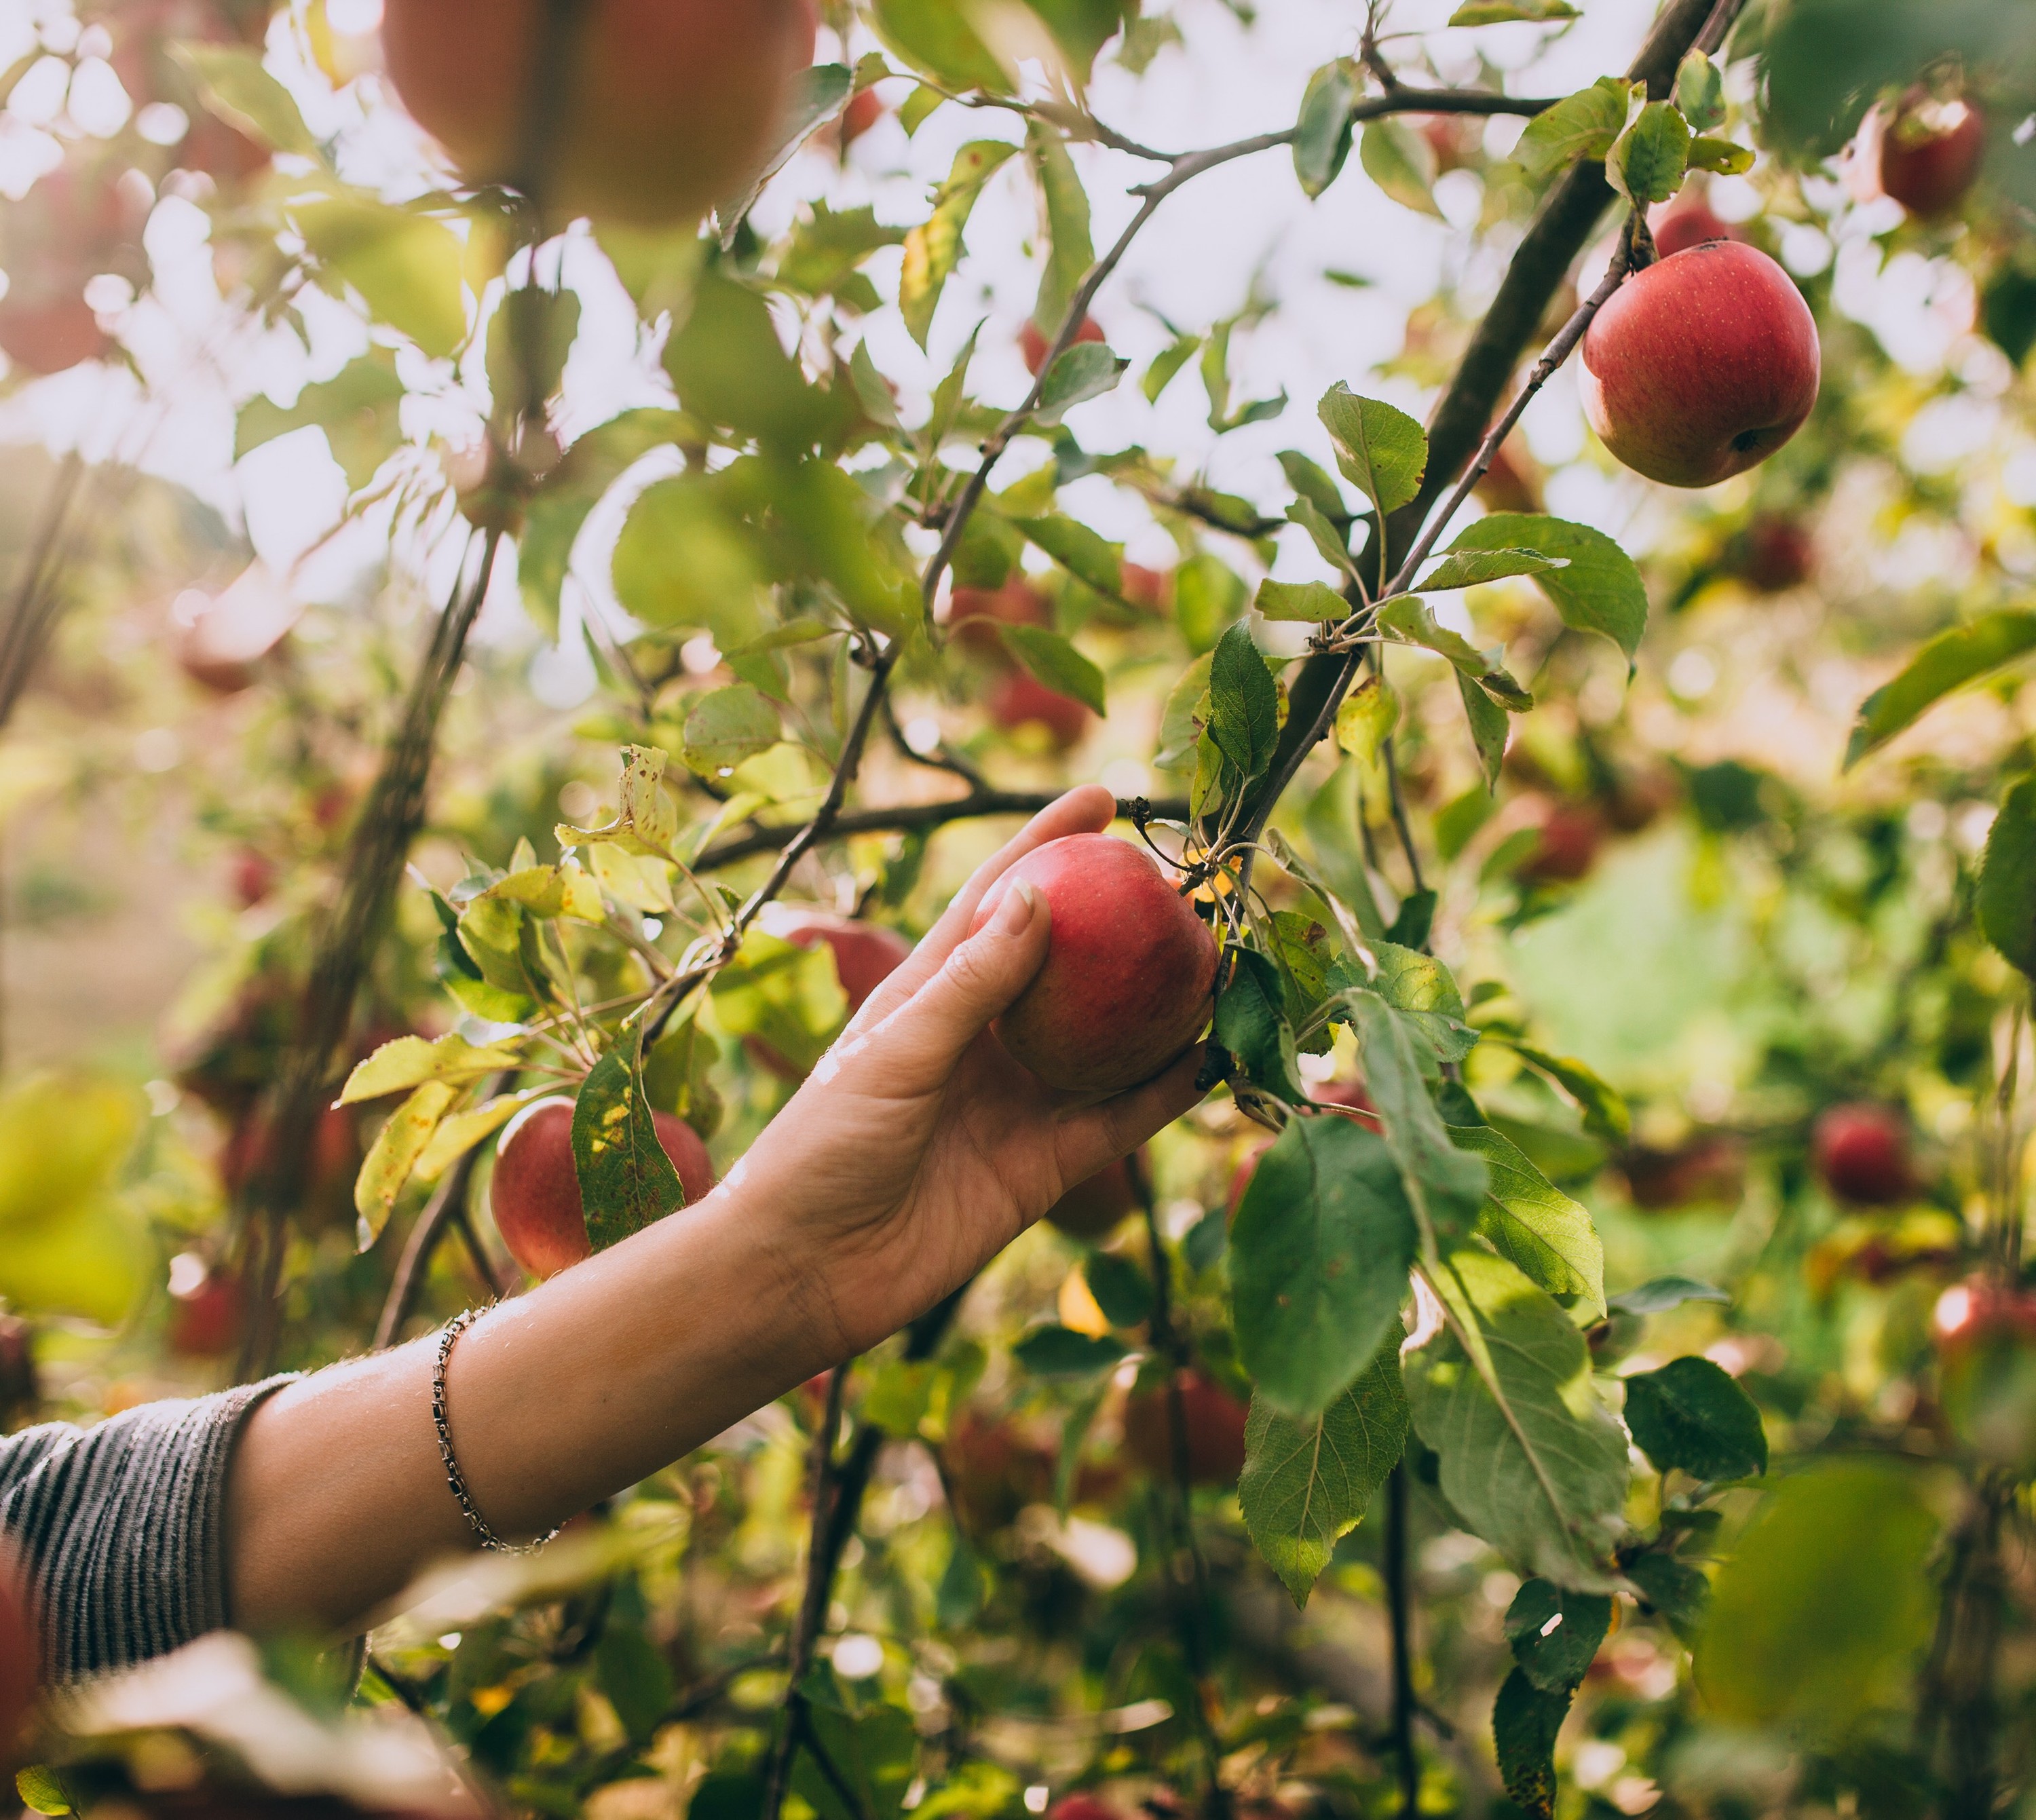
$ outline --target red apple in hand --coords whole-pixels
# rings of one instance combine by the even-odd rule
[[[1986,126],[1984,115],[1975,104],[1962,97],[1939,101],[1921,90],[1911,91],[1881,130],[1879,160],[1880,187],[1912,214],[1926,220],[1937,219],[1955,210],[1974,183],[1986,149]]]
[[[1185,1051],[1208,1020],[1217,962],[1214,938],[1147,852],[1107,834],[1086,834],[1054,839],[1024,857],[991,887],[978,909],[971,933],[985,926],[1012,885],[1024,879],[1043,896],[1053,918],[1049,955],[1038,976],[993,1027],[1007,1051],[1050,1086],[1085,1095],[1113,1093],[1150,1079]]]
[[[1764,253],[1735,242],[1710,242],[1672,255],[1627,279],[1598,314],[1583,338],[1580,379],[1587,415],[1608,450],[1627,466],[1664,484],[1706,487],[1753,466],[1783,446],[1808,418],[1819,391],[1820,346],[1810,310],[1786,273]]]
[[[993,685],[985,703],[992,722],[1004,731],[1014,733],[1030,725],[1043,728],[1055,750],[1065,752],[1080,743],[1095,718],[1085,704],[1050,688],[1025,671],[1006,673]]]
[[[1840,1199],[1863,1205],[1890,1205],[1906,1200],[1914,1186],[1909,1155],[1909,1129],[1902,1114],[1890,1106],[1872,1104],[1851,1104],[1831,1107],[1817,1119],[1813,1140],[1816,1168],[1827,1187]]]
[[[1182,1370],[1176,1376],[1184,1407],[1190,1479],[1198,1487],[1234,1484],[1244,1466],[1246,1406],[1198,1371]],[[1170,1395],[1163,1386],[1134,1394],[1126,1404],[1123,1429],[1127,1452],[1150,1475],[1171,1478],[1175,1468]]]
[[[589,0],[572,9],[552,9],[545,0],[385,0],[382,37],[388,77],[414,119],[441,141],[466,179],[477,185],[514,183],[525,173],[540,69],[549,70],[561,92],[550,97],[556,120],[543,153],[548,202],[563,211],[663,225],[693,221],[756,173],[777,141],[797,72],[813,62],[816,21],[810,0]],[[545,24],[555,11],[574,24],[571,42],[549,44]]]
[[[504,1128],[489,1192],[491,1207],[498,1230],[512,1255],[530,1275],[546,1278],[591,1255],[571,1140],[574,1102],[556,1097],[527,1106]],[[656,1111],[652,1117],[658,1141],[677,1170],[688,1205],[711,1192],[715,1179],[706,1147],[692,1128],[670,1114]]]
[[[1044,367],[1054,338],[1034,320],[1028,319],[1019,333],[1020,352],[1028,371],[1036,377]],[[1106,342],[1105,333],[1092,318],[1084,317],[1070,345]]]

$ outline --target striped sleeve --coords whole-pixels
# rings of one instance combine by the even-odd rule
[[[114,1670],[169,1652],[228,1622],[224,1524],[226,1477],[232,1449],[243,1421],[264,1396],[290,1379],[280,1378],[198,1400],[141,1405],[89,1430],[52,1424],[0,1440],[0,1526],[24,1557],[43,1622],[48,1674],[59,1684]]]

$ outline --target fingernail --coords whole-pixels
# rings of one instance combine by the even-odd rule
[[[1022,932],[1031,922],[1038,902],[1037,889],[1025,880],[1015,880],[1007,891],[993,919],[993,928],[999,935],[1012,936]]]

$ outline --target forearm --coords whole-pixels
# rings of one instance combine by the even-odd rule
[[[459,1337],[447,1371],[447,1416],[461,1469],[476,1504],[496,1532],[513,1539],[541,1533],[672,1461],[838,1358],[843,1343],[827,1309],[824,1276],[809,1250],[779,1241],[771,1220],[730,1184],[703,1201],[488,1313]],[[446,1483],[429,1408],[435,1336],[383,1355],[336,1366],[283,1390],[251,1418],[236,1452],[229,1488],[229,1568],[235,1623],[256,1630],[292,1622],[344,1625],[393,1595],[431,1559],[473,1545],[473,1536]]]

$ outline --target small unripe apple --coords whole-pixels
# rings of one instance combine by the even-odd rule
[[[833,916],[820,911],[774,906],[768,906],[759,922],[767,933],[809,951],[824,944],[832,951],[838,978],[853,1016],[913,950],[902,935],[882,925]],[[748,1037],[745,1046],[755,1058],[784,1079],[797,1080],[804,1073],[759,1036]]]
[[[1911,91],[1881,130],[1878,172],[1881,190],[1913,215],[1926,220],[1938,219],[1955,211],[1975,183],[1986,149],[1986,122],[1978,104],[1963,96],[1939,101],[1921,90]]]
[[[1045,1215],[1046,1220],[1070,1237],[1093,1244],[1109,1236],[1126,1215],[1140,1208],[1141,1200],[1132,1158],[1120,1159],[1094,1176],[1067,1190]]]
[[[1794,518],[1766,514],[1755,519],[1748,527],[1741,542],[1734,568],[1738,576],[1756,591],[1765,593],[1785,593],[1805,583],[1815,571],[1815,544],[1808,529]]]
[[[1744,236],[1713,212],[1702,188],[1689,184],[1670,202],[1656,205],[1649,211],[1648,223],[1659,254],[1665,258],[1693,247],[1714,241],[1742,239]]]
[[[1199,1371],[1183,1370],[1176,1375],[1186,1415],[1189,1476],[1198,1487],[1235,1484],[1244,1464],[1246,1406]],[[1174,1469],[1171,1398],[1163,1385],[1135,1393],[1125,1407],[1124,1431],[1126,1450],[1144,1470],[1156,1478],[1171,1477]]]
[[[1864,1205],[1891,1205],[1907,1199],[1913,1188],[1907,1121],[1898,1110],[1883,1105],[1862,1103],[1829,1107],[1816,1121],[1813,1141],[1817,1172],[1831,1192],[1842,1200]]]
[[[1549,805],[1539,823],[1536,847],[1515,868],[1515,876],[1529,884],[1572,883],[1583,879],[1592,869],[1605,836],[1604,822],[1595,806],[1586,803],[1559,802]]]
[[[571,1139],[574,1102],[555,1097],[527,1106],[504,1128],[490,1188],[490,1208],[503,1242],[519,1264],[534,1277],[549,1277],[591,1255]],[[711,1193],[715,1179],[706,1147],[692,1128],[669,1113],[653,1112],[653,1124],[660,1144],[677,1172],[688,1205]]]
[[[946,622],[956,642],[978,655],[1001,658],[1009,655],[994,627],[999,624],[1051,627],[1054,624],[1053,601],[1043,590],[1016,571],[1003,586],[996,589],[956,587],[952,592]]]
[[[1028,319],[1020,332],[1020,352],[1029,372],[1036,376],[1043,371],[1054,339],[1034,320]],[[1102,328],[1092,318],[1085,317],[1075,333],[1071,345],[1088,343],[1104,343],[1107,338]]]
[[[0,1767],[12,1768],[21,1761],[20,1741],[37,1695],[42,1656],[41,1637],[35,1616],[29,1578],[12,1545],[0,1539]]]
[[[576,21],[574,42],[556,48],[545,43],[549,0],[385,0],[382,37],[389,79],[413,116],[443,145],[462,175],[474,185],[515,183],[534,149],[541,156],[549,204],[564,212],[667,226],[694,221],[759,171],[777,141],[796,73],[812,62],[817,21],[810,0],[593,0],[560,14]],[[553,123],[548,145],[531,145],[548,114]]]
[[[1582,339],[1580,383],[1587,416],[1608,449],[1622,463],[1653,480],[1677,487],[1706,487],[1754,466],[1782,447],[1805,422],[1819,394],[1820,349],[1813,317],[1793,281],[1775,262],[1751,247],[1729,241],[1706,243],[1671,256],[1627,279],[1599,312]]]
[[[992,722],[1009,733],[1031,725],[1043,728],[1055,750],[1064,752],[1071,749],[1084,738],[1095,718],[1085,704],[1049,688],[1027,672],[1016,671],[1003,675],[993,684],[985,703]]]
[[[1055,839],[1027,854],[993,885],[978,909],[971,933],[988,922],[1012,886],[1023,879],[1042,895],[1052,915],[1050,942],[1046,962],[1029,986],[993,1027],[1007,1052],[1050,1086],[1085,1095],[1114,1093],[1153,1077],[1186,1049],[1208,1020],[1218,959],[1215,940],[1148,853],[1107,834],[1084,834]]]

